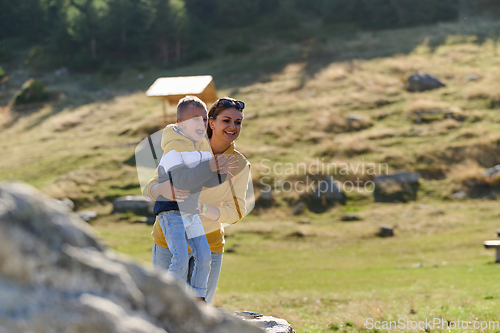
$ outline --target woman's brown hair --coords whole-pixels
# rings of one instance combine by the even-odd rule
[[[215,120],[220,113],[227,109],[235,108],[235,106],[224,106],[217,101],[221,100],[219,98],[211,107],[209,110],[208,114],[208,118],[210,119],[214,119]],[[208,138],[212,138],[213,131],[209,124],[207,128],[207,134]],[[223,97],[222,99],[226,99],[234,101],[238,101],[236,99],[228,97]],[[243,115],[243,110],[239,110],[240,111]]]

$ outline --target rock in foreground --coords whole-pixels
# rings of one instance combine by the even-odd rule
[[[163,272],[156,272],[119,257],[96,239],[90,226],[74,215],[69,215],[63,207],[29,186],[20,184],[0,183],[0,300],[0,333],[31,332],[58,332],[93,333],[97,332],[156,333],[164,332],[177,333],[259,333],[261,329],[229,314],[212,308],[198,307],[193,298],[184,292],[182,286],[174,282]]]
[[[270,316],[264,316],[260,314],[248,311],[239,311],[241,312],[236,312],[236,316],[237,315],[257,326],[264,329],[266,333],[295,333],[295,331],[292,327],[286,320],[277,318]]]

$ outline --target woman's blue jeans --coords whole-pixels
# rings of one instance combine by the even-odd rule
[[[206,301],[208,305],[211,305],[213,302],[220,274],[221,268],[222,263],[223,253],[218,253],[212,252],[211,255],[212,258],[211,263],[211,267],[207,285]],[[153,265],[156,268],[161,268],[167,270],[170,265],[173,256],[169,249],[155,244],[154,243],[152,251]],[[194,267],[194,257],[190,251],[189,256],[190,257],[188,270],[185,276],[183,276],[183,280],[189,284],[192,276],[192,272]]]
[[[171,211],[158,214],[158,219],[166,241],[172,256],[168,267],[160,266],[168,269],[168,273],[176,280],[181,279],[186,279],[188,270],[190,258],[188,251],[188,246],[191,248],[194,261],[193,269],[189,283],[197,297],[206,297],[207,289],[207,284],[210,272],[211,258],[211,252],[204,231],[200,236],[200,232],[192,233],[188,231],[203,228],[198,215],[186,215],[175,211]],[[153,252],[153,264],[156,268],[155,259],[155,252]],[[189,237],[195,234],[195,237]]]

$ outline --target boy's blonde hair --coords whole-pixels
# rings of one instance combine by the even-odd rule
[[[183,118],[183,114],[185,110],[186,110],[190,107],[194,107],[201,108],[205,110],[207,110],[206,104],[200,99],[197,97],[192,95],[188,95],[179,100],[177,107],[177,119]]]

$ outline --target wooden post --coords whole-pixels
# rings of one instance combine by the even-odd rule
[[[165,125],[167,124],[167,120],[166,105],[167,98],[166,97],[162,97],[162,101],[163,115],[163,120]]]

